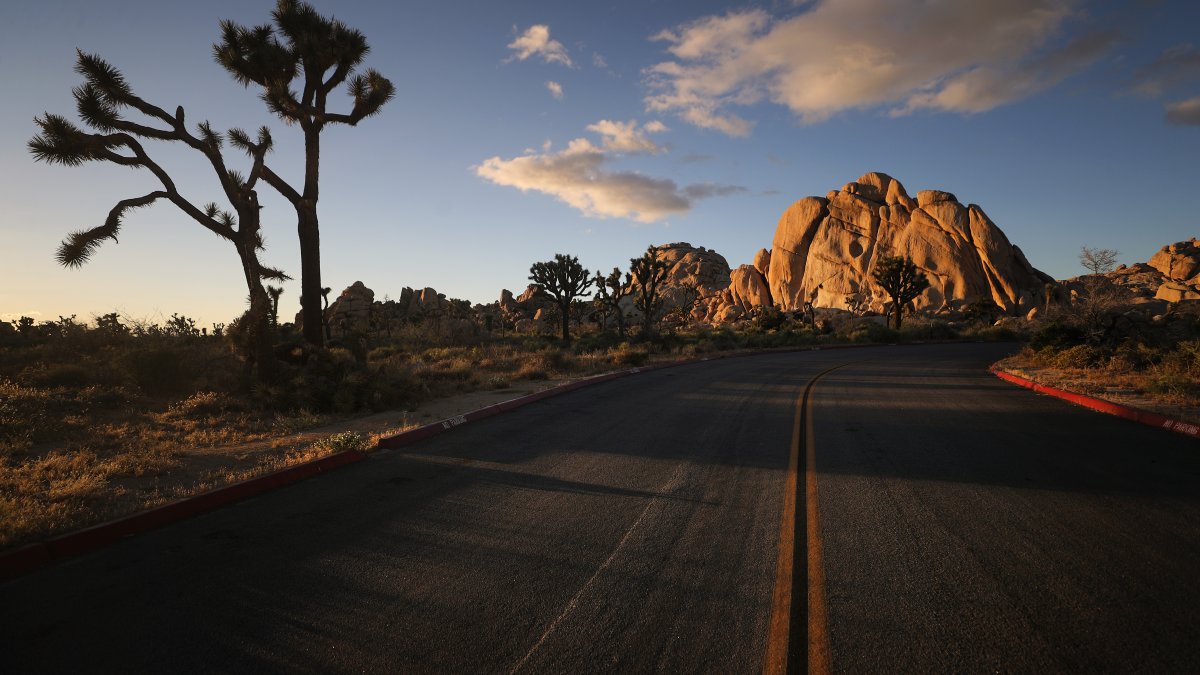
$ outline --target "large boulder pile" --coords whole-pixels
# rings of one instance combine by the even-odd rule
[[[375,301],[375,292],[359,280],[341,292],[325,311],[325,319],[333,338],[374,330],[389,332],[402,325],[419,323],[425,320],[447,318],[455,322],[469,322],[468,312],[460,306],[432,288],[415,289],[408,287],[403,288],[397,300]],[[297,315],[297,324],[302,319]]]
[[[916,309],[951,310],[979,300],[989,300],[1008,313],[1022,313],[1033,307],[1051,278],[1032,267],[1019,248],[1013,245],[977,204],[962,205],[952,193],[925,189],[912,199],[899,182],[886,174],[872,172],[825,196],[800,199],[785,211],[778,224],[769,256],[764,256],[765,280],[771,301],[786,311],[800,310],[809,300],[817,307],[847,308],[849,299],[858,298],[871,310],[884,311],[887,299],[870,275],[880,256],[908,256],[928,278],[931,286],[912,303]]]

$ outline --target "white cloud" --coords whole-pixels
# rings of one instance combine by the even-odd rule
[[[547,63],[558,63],[572,68],[573,63],[566,49],[562,43],[550,38],[550,28],[546,25],[539,24],[531,26],[511,43],[506,46],[515,52],[511,58],[522,61],[534,56],[539,56]]]
[[[769,101],[786,106],[805,123],[817,123],[843,110],[888,106],[895,115],[925,109],[965,113],[981,112],[1024,98],[1054,85],[1091,64],[1115,42],[1113,34],[1086,35],[1061,48],[1051,49],[1049,44],[1063,33],[1066,22],[1078,16],[1078,0],[1011,0],[991,2],[931,2],[927,0],[824,0],[806,4],[798,15],[778,20],[759,8],[707,17],[654,35],[651,39],[668,43],[667,51],[675,58],[647,68],[647,109],[656,112],[671,112],[695,126],[717,130],[732,136],[747,136],[753,124],[727,109]]]
[[[646,133],[666,130],[666,125],[650,123],[639,128],[636,121],[620,122],[602,120],[587,127],[601,136],[600,147],[586,138],[576,138],[562,151],[554,152],[546,145],[540,153],[530,153],[510,159],[492,157],[473,168],[477,175],[495,184],[514,187],[524,192],[533,191],[550,195],[593,218],[626,218],[645,223],[659,221],[673,214],[688,213],[697,199],[732,194],[745,188],[705,183],[680,187],[671,179],[651,177],[637,172],[607,169],[616,153],[651,154],[661,152],[661,148],[645,137]]]
[[[1199,96],[1169,104],[1166,107],[1168,121],[1173,124],[1184,125],[1200,125],[1200,96]]]
[[[548,81],[544,84],[555,100],[563,100],[563,87],[558,83],[554,81]]]
[[[606,69],[608,66],[606,59],[598,52],[593,52],[592,57],[592,61],[593,67],[602,69]]]
[[[656,154],[663,152],[663,148],[655,143],[646,136],[647,133],[661,133],[667,130],[666,126],[659,121],[652,121],[639,128],[636,120],[625,122],[601,120],[585,128],[588,130],[601,135],[603,149],[612,152],[637,154],[636,153]]]

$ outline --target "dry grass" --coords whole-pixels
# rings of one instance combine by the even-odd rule
[[[309,430],[363,414],[359,411],[339,415],[315,414],[305,410],[275,413],[245,394],[205,390],[174,397],[150,396],[127,380],[107,372],[101,384],[91,370],[56,363],[44,357],[31,364],[29,354],[0,354],[0,548],[35,541],[318,458],[345,449],[345,444],[322,438]],[[483,391],[502,395],[510,386],[532,381],[544,385],[603,372],[629,363],[628,348],[577,355],[546,344],[500,343],[465,347],[438,347],[415,351],[386,346],[372,351],[367,362],[376,377],[399,389],[395,397],[405,409],[416,409],[422,402]],[[360,443],[371,448],[379,438],[429,422],[398,412],[384,423],[365,430]],[[334,358],[349,361],[349,355],[335,353]]]
[[[1085,345],[1078,345],[1062,349],[1048,349],[1036,350],[1029,348],[996,364],[999,368],[1042,384],[1156,412],[1168,416],[1200,423],[1200,352],[1200,343],[1184,343],[1172,351],[1138,355],[1120,351],[1114,354]]]

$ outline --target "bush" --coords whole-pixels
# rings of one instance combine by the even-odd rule
[[[332,453],[351,451],[363,451],[367,449],[367,438],[356,432],[343,432],[334,434],[313,444],[313,447],[322,450]]]
[[[1107,359],[1107,354],[1097,348],[1087,345],[1077,345],[1067,348],[1055,354],[1051,362],[1053,366],[1060,368],[1073,368],[1080,369],[1094,366]]]
[[[638,367],[646,363],[649,358],[649,351],[644,348],[634,348],[628,343],[623,343],[614,349],[610,350],[610,356],[614,365]]]
[[[857,343],[895,343],[900,340],[901,332],[873,321],[861,321],[853,328],[849,336],[851,341]]]
[[[1029,343],[1036,351],[1048,348],[1061,349],[1086,343],[1086,332],[1077,325],[1064,323],[1055,321],[1048,324],[1036,331],[1032,336]]]

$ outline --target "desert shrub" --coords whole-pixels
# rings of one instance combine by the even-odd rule
[[[356,432],[348,432],[334,434],[313,444],[314,448],[331,453],[351,451],[361,451],[366,450],[368,445],[366,437]]]
[[[739,348],[744,343],[744,338],[732,329],[726,326],[723,326],[712,331],[707,331],[699,337],[697,344],[699,349],[703,352],[714,351],[726,351]]]
[[[787,318],[779,308],[774,306],[755,307],[751,312],[751,325],[761,330],[773,330],[781,327],[787,322]]]
[[[50,364],[40,363],[34,366],[23,369],[18,377],[20,381],[29,385],[42,388],[65,387],[84,387],[97,383],[98,372],[79,363],[54,363]]]
[[[121,354],[117,361],[118,368],[142,391],[151,396],[166,396],[184,393],[193,386],[192,380],[202,371],[202,364],[197,363],[196,352],[185,347],[169,346],[162,346],[135,350]]]
[[[857,343],[894,343],[900,340],[900,332],[874,321],[861,321],[854,326],[848,336],[851,341]]]
[[[643,347],[633,347],[628,343],[622,343],[615,348],[610,350],[609,354],[612,361],[615,365],[622,366],[631,366],[635,367],[640,366],[646,363],[649,357],[649,350]]]
[[[577,338],[574,345],[574,352],[577,354],[582,354],[594,352],[602,352],[608,350],[622,342],[622,338],[614,332],[608,331],[600,331],[583,335]]]
[[[994,341],[999,342],[1020,341],[1029,337],[1007,326],[977,326],[963,331],[957,336],[962,339],[981,341]]]
[[[1200,384],[1195,377],[1191,377],[1184,373],[1162,368],[1156,368],[1152,373],[1145,387],[1148,392],[1171,398],[1183,400],[1193,400],[1200,395]]]
[[[1060,368],[1088,368],[1108,360],[1108,355],[1104,350],[1088,345],[1082,344],[1066,348],[1056,353],[1051,360],[1051,365]]]
[[[1030,339],[1029,345],[1037,350],[1050,348],[1055,350],[1083,344],[1087,338],[1086,332],[1079,325],[1053,321],[1034,332]]]
[[[243,411],[245,407],[243,403],[226,393],[207,391],[201,391],[193,394],[171,405],[168,410],[169,416],[193,419],[219,415],[229,412]]]

